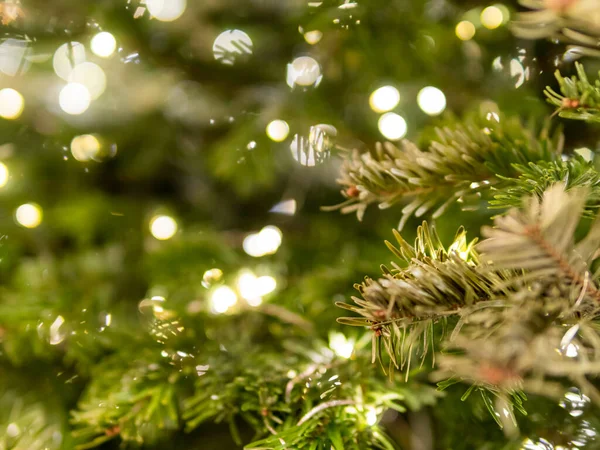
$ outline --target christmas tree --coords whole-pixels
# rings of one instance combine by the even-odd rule
[[[600,3],[596,0],[528,0],[500,3],[435,0],[125,0],[79,1],[2,0],[0,14],[0,450],[151,449],[553,449],[600,448],[600,275],[597,260],[600,255],[600,167],[595,159],[600,117]]]

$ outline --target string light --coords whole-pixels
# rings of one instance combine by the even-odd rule
[[[259,306],[262,302],[262,297],[274,291],[277,285],[275,278],[267,276],[256,277],[251,271],[245,270],[239,276],[237,282],[237,286],[241,296],[247,301],[250,306]]]
[[[484,9],[481,14],[480,19],[483,26],[489,29],[493,29],[497,28],[502,24],[504,20],[503,13],[497,6],[489,6]]]
[[[465,20],[458,23],[455,29],[456,36],[463,41],[467,41],[471,39],[475,36],[476,31],[475,27],[473,23]]]
[[[336,332],[332,332],[329,336],[329,347],[333,350],[335,354],[343,358],[347,359],[351,357],[354,350],[354,340],[348,339],[342,333]]]
[[[62,45],[55,51],[53,58],[53,68],[57,76],[67,81],[71,72],[77,65],[78,65],[86,61],[86,53],[84,45],[78,42],[70,42]]]
[[[62,110],[68,114],[73,115],[79,115],[84,113],[89,108],[91,101],[91,97],[90,93],[86,87],[79,83],[68,83],[61,91],[59,95],[59,104]]]
[[[9,178],[9,171],[7,167],[4,163],[0,162],[0,188],[4,187],[7,183]]]
[[[13,89],[9,88],[4,89],[0,90],[0,117],[11,120],[17,119],[21,114],[24,108],[24,100],[21,94],[17,91]]]
[[[115,52],[117,45],[116,39],[111,33],[107,32],[100,32],[93,37],[90,44],[91,49],[93,53],[100,57],[107,58],[111,56]]]
[[[317,30],[314,30],[304,33],[304,37],[306,42],[311,45],[316,45],[322,38],[323,34],[321,31]]]
[[[85,162],[95,158],[99,154],[101,145],[98,139],[93,135],[88,134],[86,135],[76,136],[72,141],[70,146],[71,152],[74,158],[78,161]]]
[[[276,226],[266,226],[258,233],[249,234],[243,241],[243,250],[249,255],[255,257],[260,257],[276,253],[282,242],[282,232]]]
[[[366,412],[365,418],[368,425],[370,426],[374,426],[377,422],[377,412],[374,407],[369,407]]]
[[[232,289],[227,286],[221,286],[214,290],[211,296],[211,310],[215,313],[221,314],[226,312],[228,309],[236,304],[238,299],[236,293]]]
[[[369,99],[369,103],[372,110],[377,113],[381,113],[389,111],[396,107],[400,101],[400,93],[395,87],[391,86],[383,86],[374,91],[371,95]]]
[[[69,82],[74,83],[78,83],[86,87],[90,95],[92,100],[94,100],[100,97],[106,88],[107,78],[102,68],[96,64],[89,62],[85,62],[75,67],[71,72],[69,76]]]
[[[215,59],[226,65],[233,65],[237,56],[251,55],[253,51],[253,43],[248,34],[241,30],[231,29],[232,30],[227,30],[217,36],[213,44],[213,54]]]
[[[178,229],[177,223],[172,217],[164,215],[158,215],[151,219],[150,224],[150,232],[156,239],[161,240],[167,240],[172,238],[176,233]]]
[[[289,134],[290,128],[289,130],[289,126],[286,121],[280,120],[274,120],[268,124],[266,129],[266,133],[268,137],[272,140],[276,142],[281,142],[285,140]]]
[[[187,6],[187,0],[146,0],[146,6],[151,15],[160,21],[169,22],[176,20],[183,14]]]
[[[321,69],[317,61],[311,57],[307,56],[303,56],[295,59],[292,63],[287,65],[287,74],[286,81],[289,86],[293,88],[297,85],[302,87],[317,86],[320,82],[322,78]]]
[[[395,113],[389,113],[385,114],[381,116],[378,123],[379,129],[383,136],[388,139],[392,141],[398,140],[402,138],[406,135],[407,131],[407,123],[403,117]]]
[[[440,114],[446,109],[446,98],[444,94],[440,89],[430,86],[429,86],[422,89],[417,96],[417,101],[420,108],[427,114],[431,116],[435,116]]]
[[[21,225],[26,228],[36,228],[41,224],[42,220],[42,211],[40,206],[36,204],[32,203],[27,203],[29,204],[24,204],[18,207],[15,213],[15,218],[17,222]]]

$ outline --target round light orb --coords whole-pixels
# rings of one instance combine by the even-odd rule
[[[251,55],[253,51],[253,43],[250,37],[244,31],[236,29],[230,29],[232,30],[227,30],[218,35],[213,44],[213,54],[215,59],[226,65],[233,65],[237,57],[244,55]]]
[[[499,27],[504,21],[503,13],[501,9],[496,6],[490,6],[483,9],[480,17],[482,25],[489,29],[494,29]]]
[[[68,114],[73,115],[79,115],[84,113],[89,108],[92,99],[90,93],[86,87],[79,83],[68,83],[61,91],[59,95],[59,104],[62,110]]]
[[[291,87],[299,86],[306,87],[315,86],[319,84],[322,78],[321,69],[319,63],[311,57],[307,56],[303,56],[295,59],[292,63],[287,65],[287,73],[286,82]]]
[[[314,30],[304,33],[304,37],[306,42],[311,45],[316,45],[322,39],[323,35],[323,33],[319,30]]]
[[[420,108],[427,114],[431,116],[435,116],[440,114],[446,109],[446,98],[444,94],[440,89],[430,86],[424,88],[418,93],[417,102]]]
[[[109,32],[100,32],[93,37],[90,43],[91,51],[96,55],[103,58],[107,58],[111,56],[116,50],[117,44],[115,37]]]
[[[56,75],[65,80],[68,80],[71,71],[78,65],[86,61],[86,53],[84,45],[78,42],[71,42],[61,45],[55,52],[53,58],[53,67]]]
[[[89,62],[85,62],[75,67],[71,72],[69,76],[69,83],[79,83],[87,88],[93,101],[98,98],[99,98],[105,90],[107,81],[106,76],[102,68],[96,64]]]
[[[172,217],[164,215],[160,215],[154,217],[150,222],[150,231],[153,236],[154,237],[159,240],[167,240],[172,238],[176,233],[178,229],[178,226],[176,222]]]
[[[11,120],[17,119],[21,114],[24,108],[24,99],[21,94],[17,91],[10,88],[0,89],[0,117]]]
[[[0,162],[0,188],[4,187],[8,183],[9,175],[9,171],[7,167],[4,163]]]
[[[41,224],[43,215],[42,210],[40,206],[34,203],[27,203],[29,204],[24,204],[18,207],[15,213],[15,218],[18,224],[26,228],[35,228]]]
[[[267,125],[266,132],[267,136],[272,140],[276,142],[281,142],[285,140],[289,134],[290,129],[288,123],[282,120],[273,120]]]
[[[146,0],[146,6],[151,15],[160,21],[169,22],[176,20],[183,14],[187,6],[187,0]]]
[[[465,20],[458,23],[455,29],[456,36],[463,41],[467,41],[471,39],[475,36],[476,29],[473,23]]]
[[[374,91],[371,95],[369,99],[369,103],[372,110],[377,113],[383,113],[391,110],[399,104],[400,100],[400,93],[395,87],[391,86],[383,86]]]
[[[97,156],[101,149],[101,145],[98,139],[93,135],[88,134],[75,137],[72,141],[70,146],[73,157],[78,161],[85,162],[93,159]]]
[[[226,312],[228,309],[236,304],[238,300],[236,293],[228,286],[221,286],[214,290],[211,296],[211,309],[213,313],[221,314]]]
[[[389,140],[393,141],[398,140],[402,138],[406,135],[407,131],[407,123],[403,117],[395,113],[390,112],[381,116],[379,120],[378,125],[380,131],[383,136]]]

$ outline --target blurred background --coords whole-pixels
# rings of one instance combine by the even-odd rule
[[[0,449],[73,448],[70,415],[96,376],[107,377],[130,361],[145,360],[144,351],[171,346],[155,323],[180,321],[188,327],[175,338],[186,343],[195,362],[211,349],[227,348],[235,361],[252,349],[285,353],[280,344],[287,338],[320,342],[338,355],[349,357],[362,332],[335,324],[340,311],[333,303],[348,299],[364,275],[376,276],[391,257],[383,242],[397,225],[401,208],[386,210],[369,209],[364,220],[320,209],[344,201],[336,184],[342,151],[357,148],[366,152],[376,141],[409,139],[421,142],[450,117],[484,113],[515,115],[540,121],[551,112],[541,95],[557,67],[570,74],[572,63],[559,45],[545,41],[523,41],[512,36],[507,24],[519,8],[515,2],[424,0],[99,0],[91,2],[68,0],[4,0],[0,2],[0,410]],[[393,440],[407,448],[508,448],[502,433],[480,405],[459,402],[462,391],[456,390],[423,412],[383,418]],[[522,421],[523,436],[512,448],[573,448],[594,443],[593,419],[544,400],[530,399],[532,415]],[[231,440],[228,425],[208,425],[145,447],[194,449],[241,448]],[[457,205],[435,225],[445,243],[465,224],[472,239],[491,214],[485,208],[466,214],[469,205]],[[597,131],[575,122],[566,129],[570,149],[597,140]],[[407,240],[413,240],[417,219],[404,226]],[[120,441],[107,439],[102,448],[117,448]],[[597,61],[588,62],[591,72],[600,67]],[[246,444],[253,435],[241,428]]]

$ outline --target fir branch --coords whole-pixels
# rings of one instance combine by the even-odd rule
[[[522,207],[523,199],[534,195],[540,199],[544,192],[558,182],[564,183],[566,190],[582,187],[586,187],[589,191],[584,212],[585,217],[594,217],[600,204],[600,175],[593,164],[579,155],[575,154],[566,160],[560,160],[549,162],[530,163],[526,165],[515,165],[515,170],[520,174],[515,178],[503,178],[504,183],[494,190],[494,199],[490,201],[490,205],[495,208]]]
[[[519,37],[527,39],[540,39],[544,38],[568,44],[567,50],[576,55],[600,56],[598,45],[600,41],[600,26],[597,21],[598,5],[594,0],[567,0],[563,1],[531,0],[519,0],[522,5],[535,11],[520,12],[511,27],[514,34]]]
[[[588,79],[583,65],[576,62],[575,65],[577,74],[571,77],[563,77],[558,69],[555,75],[559,84],[560,94],[554,91],[551,87],[547,87],[544,92],[549,103],[557,107],[556,112],[560,117],[577,120],[582,120],[588,122],[600,122],[600,79],[596,79],[593,83]]]
[[[480,118],[437,130],[437,139],[430,142],[428,151],[420,150],[416,145],[404,140],[400,148],[390,143],[378,144],[374,153],[359,154],[356,150],[344,157],[339,184],[343,186],[342,195],[346,196],[346,202],[326,210],[339,209],[344,213],[356,212],[360,221],[368,205],[376,203],[382,210],[398,203],[409,203],[402,209],[403,215],[399,226],[400,230],[408,218],[413,215],[420,217],[433,210],[432,218],[437,218],[454,202],[468,202],[481,196],[481,192],[500,182],[499,176],[512,177],[518,175],[512,165],[541,161],[554,161],[558,159],[562,150],[562,136],[559,132],[550,138],[546,129],[538,139],[534,130],[525,128],[519,120],[489,115],[485,118]]]

